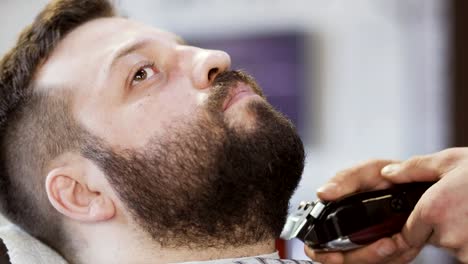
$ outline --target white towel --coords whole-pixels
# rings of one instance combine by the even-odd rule
[[[67,264],[63,257],[46,245],[37,239],[28,234],[18,227],[12,224],[8,224],[8,225],[0,227],[0,237],[3,241],[7,249],[11,264],[29,264],[33,263],[38,264]]]

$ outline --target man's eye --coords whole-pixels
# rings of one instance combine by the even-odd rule
[[[153,65],[148,65],[141,67],[134,75],[132,81],[132,85],[135,85],[141,82],[146,80],[146,79],[150,78],[157,73],[157,72]]]

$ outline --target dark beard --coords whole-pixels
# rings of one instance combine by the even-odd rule
[[[233,128],[228,126],[220,107],[228,93],[228,89],[238,81],[248,82],[259,93],[259,89],[250,77],[238,72],[227,72],[218,77],[206,108],[199,111],[191,121],[174,121],[174,125],[165,130],[164,137],[152,138],[146,147],[142,150],[129,149],[116,152],[102,143],[91,144],[85,148],[84,155],[95,162],[105,173],[109,181],[137,223],[159,243],[164,247],[175,247],[186,246],[194,248],[221,247],[253,244],[278,237],[285,222],[289,200],[298,184],[304,165],[304,152],[302,143],[294,127],[283,115],[276,111],[266,101],[256,100],[249,101],[245,109],[255,119],[255,129],[247,133],[240,128]]]

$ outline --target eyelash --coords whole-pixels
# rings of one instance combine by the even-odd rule
[[[147,62],[144,64],[140,67],[139,67],[135,73],[135,75],[138,71],[143,69],[147,67],[153,67],[155,66],[155,62]]]

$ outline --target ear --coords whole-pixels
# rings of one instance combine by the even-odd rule
[[[56,166],[51,169],[46,177],[46,189],[48,198],[53,207],[62,214],[74,220],[88,222],[95,222],[108,220],[114,217],[115,213],[115,206],[111,196],[107,195],[101,179],[105,176],[99,169],[89,167],[95,166],[92,162],[79,155],[74,155],[74,157],[68,157],[66,162],[55,162],[60,166]]]

